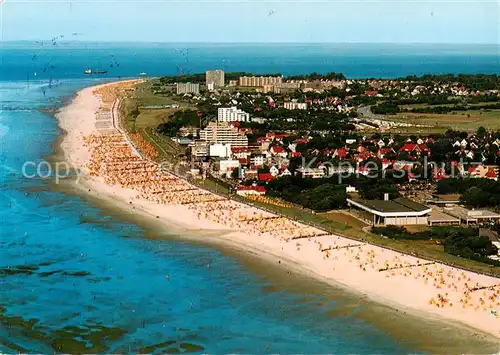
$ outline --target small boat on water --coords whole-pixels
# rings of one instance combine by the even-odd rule
[[[148,74],[146,72],[143,72],[139,73],[139,76],[145,76]]]
[[[107,71],[103,70],[99,71],[101,70],[93,70],[89,68],[88,68],[84,70],[84,74],[88,75],[99,74],[107,74]]]

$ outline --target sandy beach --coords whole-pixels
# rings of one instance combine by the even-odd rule
[[[60,110],[56,116],[62,129],[66,132],[61,147],[68,162],[83,173],[78,180],[78,187],[102,198],[110,199],[128,212],[147,215],[166,225],[194,231],[207,231],[206,238],[210,238],[261,254],[275,263],[292,263],[308,274],[336,285],[340,284],[403,311],[414,312],[462,324],[500,338],[500,279],[473,273],[327,233],[321,230],[205,191],[173,175],[161,170],[153,160],[155,153],[154,148],[138,137],[130,137],[118,126],[116,89],[125,90],[133,85],[133,80],[87,88],[79,92],[69,105]]]

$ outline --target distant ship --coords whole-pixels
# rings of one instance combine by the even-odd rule
[[[103,70],[100,71],[98,70],[95,71],[89,68],[88,68],[84,70],[84,74],[88,75],[97,74],[107,74],[107,71]]]
[[[142,72],[138,74],[141,76],[145,76],[148,74],[144,72]]]

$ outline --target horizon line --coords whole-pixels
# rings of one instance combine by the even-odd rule
[[[95,40],[91,39],[81,40],[67,40],[63,39],[58,41],[60,43],[123,43],[146,44],[206,44],[221,45],[225,44],[248,45],[263,45],[261,44],[270,45],[292,44],[309,45],[319,45],[321,44],[326,45],[330,44],[341,45],[349,45],[353,44],[366,45],[477,45],[500,46],[500,43],[484,42],[325,42],[317,42],[313,41],[303,42],[245,42],[221,41],[222,42],[197,41],[145,41],[123,40]],[[28,42],[51,41],[51,38],[45,39],[18,39],[6,40],[0,39],[0,43]]]

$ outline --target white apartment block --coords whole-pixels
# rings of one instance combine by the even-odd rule
[[[296,170],[296,175],[300,174],[303,178],[312,178],[314,179],[319,178],[323,178],[325,175],[325,170],[321,168],[309,168],[301,167],[297,169]]]
[[[209,153],[210,157],[214,157],[225,158],[231,157],[231,145],[229,144],[211,144],[209,148]]]
[[[223,87],[225,84],[225,75],[224,71],[219,69],[220,70],[210,70],[206,71],[206,84],[212,83],[217,87]]]
[[[257,77],[256,76],[248,77],[244,76],[239,78],[239,86],[248,87],[261,87],[267,85],[281,85],[282,81],[282,77],[281,76],[277,77],[265,77],[261,76]]]
[[[289,102],[284,102],[284,108],[290,110],[306,110],[307,108],[307,103]]]
[[[199,84],[197,83],[192,83],[188,82],[186,83],[177,83],[176,85],[177,90],[177,94],[183,94],[190,93],[199,94]]]
[[[200,131],[200,140],[213,144],[229,144],[233,146],[241,146],[248,147],[248,139],[245,134],[238,131],[238,129],[231,126],[226,122],[210,122],[208,126],[203,130]]]
[[[238,109],[235,107],[224,107],[222,108],[218,108],[218,121],[221,122],[236,122],[234,121],[243,122],[249,122],[250,120],[250,115],[242,110]]]

